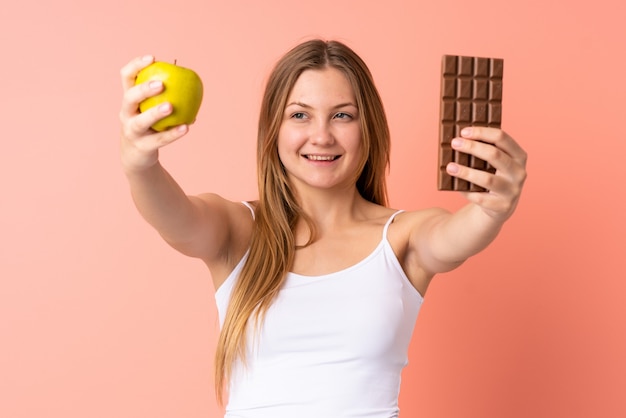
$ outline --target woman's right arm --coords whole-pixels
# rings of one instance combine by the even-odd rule
[[[162,166],[159,161],[159,149],[183,137],[188,131],[188,126],[183,125],[161,132],[154,131],[150,127],[158,120],[168,115],[173,109],[168,103],[140,113],[138,104],[148,97],[161,93],[163,86],[160,81],[151,81],[135,86],[135,79],[138,72],[153,62],[153,57],[148,56],[135,59],[122,68],[121,75],[124,92],[120,115],[122,128],[121,139],[121,158],[122,166],[128,180],[132,197],[138,210],[145,220],[155,228],[159,233],[172,247],[185,254],[203,259],[207,264],[218,263],[221,257],[228,257],[232,251],[241,252],[241,247],[245,248],[246,227],[242,238],[241,227],[237,233],[232,233],[232,225],[247,225],[251,223],[249,211],[241,205],[224,199],[214,194],[207,194],[200,196],[188,196]]]

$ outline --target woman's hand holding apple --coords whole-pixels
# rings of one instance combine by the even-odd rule
[[[188,126],[184,124],[159,132],[151,128],[156,122],[171,114],[173,110],[171,103],[166,102],[141,112],[139,108],[140,103],[150,97],[156,96],[162,92],[164,87],[162,81],[154,80],[135,85],[137,75],[141,70],[154,62],[154,58],[150,56],[144,56],[133,60],[121,69],[121,76],[124,93],[120,113],[120,119],[122,127],[121,138],[121,154],[123,168],[127,171],[140,171],[151,167],[158,162],[158,149],[171,143],[185,135],[188,130]]]

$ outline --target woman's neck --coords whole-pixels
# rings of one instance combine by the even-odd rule
[[[298,199],[298,203],[308,218],[313,222],[315,238],[319,238],[326,235],[327,231],[337,231],[345,228],[368,217],[367,213],[367,209],[377,205],[364,199],[355,187],[353,191],[344,191],[341,193],[318,193],[308,194],[303,198]],[[297,244],[302,245],[308,241],[311,235],[311,231],[305,219],[301,218],[295,228],[295,235]]]

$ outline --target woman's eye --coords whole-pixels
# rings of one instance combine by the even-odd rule
[[[293,113],[291,117],[294,119],[303,119],[307,116],[302,112],[295,112],[297,113]]]
[[[342,119],[347,119],[351,118],[351,115],[347,113],[341,112],[340,112],[335,115],[335,118]]]

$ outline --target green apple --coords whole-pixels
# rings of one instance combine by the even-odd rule
[[[161,80],[164,87],[162,92],[141,102],[139,107],[141,112],[165,102],[171,103],[173,109],[171,114],[156,122],[152,127],[155,131],[163,131],[177,125],[194,123],[201,104],[203,93],[203,87],[201,79],[193,70],[173,64],[157,61],[141,70],[137,75],[135,84],[139,84],[153,80]]]

